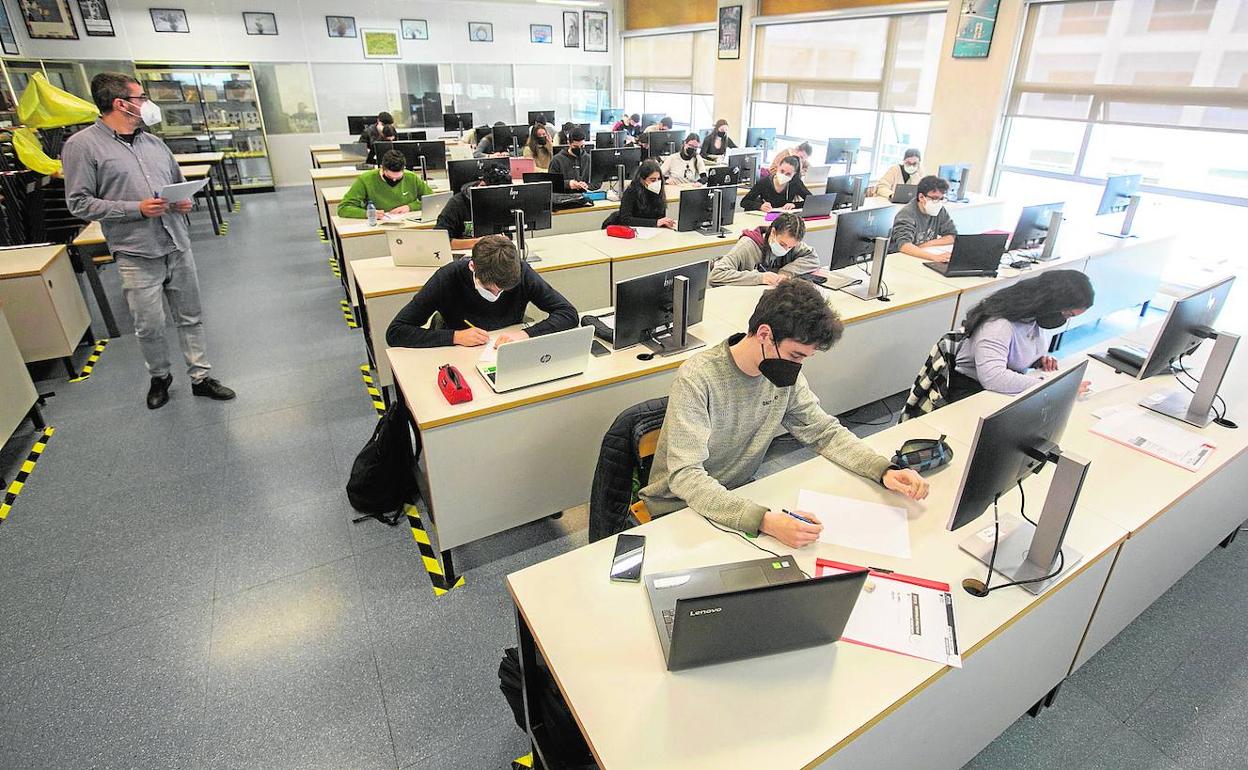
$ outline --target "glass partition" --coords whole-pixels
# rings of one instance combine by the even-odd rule
[[[319,133],[320,129],[309,66],[305,63],[258,63],[253,65],[261,108],[267,132],[273,134]]]

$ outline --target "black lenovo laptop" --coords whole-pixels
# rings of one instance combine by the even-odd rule
[[[925,262],[926,266],[947,277],[996,277],[1002,256],[1009,238],[1007,234],[956,235],[950,259],[947,263]]]
[[[646,583],[653,616],[669,671],[795,650],[834,642],[840,638],[868,575],[866,570],[806,580],[792,556],[781,556],[646,576]]]
[[[917,196],[917,184],[898,184],[894,189],[892,196],[890,198],[890,203],[901,204],[907,204]]]

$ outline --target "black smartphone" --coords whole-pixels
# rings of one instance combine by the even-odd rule
[[[625,534],[618,534],[610,575],[611,581],[639,582],[644,558],[645,536]]]
[[[611,354],[611,350],[604,345],[597,339],[593,339],[591,346],[591,353],[596,357],[606,356]]]

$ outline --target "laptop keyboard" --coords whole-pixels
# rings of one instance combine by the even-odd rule
[[[667,635],[669,639],[672,638],[675,614],[675,611],[670,609],[663,609],[662,614],[663,620],[665,624]]]

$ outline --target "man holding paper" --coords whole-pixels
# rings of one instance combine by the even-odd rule
[[[729,491],[753,479],[775,434],[786,432],[840,466],[918,501],[927,497],[928,483],[914,471],[897,469],[822,410],[800,371],[802,362],[819,351],[827,351],[841,336],[844,326],[816,287],[806,281],[785,281],[762,295],[748,323],[748,333],[739,333],[683,363],[672,388],[648,484],[639,494],[653,517],[687,507],[709,519],[751,535],[765,533],[796,549],[816,541],[823,528],[816,515],[808,512],[772,509]]]
[[[144,128],[161,121],[160,108],[149,100],[138,81],[127,74],[104,72],[91,79],[92,97],[102,115],[93,125],[69,137],[62,151],[68,208],[75,217],[100,222],[110,251],[114,255],[150,378],[146,404],[152,410],[167,404],[172,375],[166,343],[163,300],[167,299],[175,321],[194,395],[219,400],[232,400],[236,394],[209,375],[201,317],[199,286],[184,214],[190,210],[192,190],[176,186],[186,182],[169,148]],[[172,200],[160,194],[166,190],[174,194]]]

